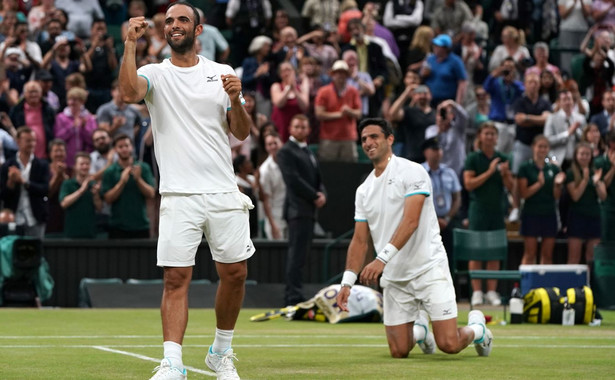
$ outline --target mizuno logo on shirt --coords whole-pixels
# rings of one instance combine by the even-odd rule
[[[412,185],[414,190],[418,190],[423,187],[423,186],[425,182],[426,181],[421,181],[417,182],[413,184]]]
[[[212,76],[206,76],[207,80],[207,82],[214,82],[218,81],[218,79],[216,75]]]

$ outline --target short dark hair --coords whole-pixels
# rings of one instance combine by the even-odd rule
[[[295,119],[297,119],[303,121],[307,121],[309,126],[309,119],[306,115],[302,114],[295,114],[291,119],[289,123],[289,127]]]
[[[201,21],[200,20],[200,16],[195,6],[183,0],[173,2],[168,5],[165,12],[167,11],[174,6],[179,5],[184,5],[192,9],[194,16],[194,26],[200,25]]]
[[[348,30],[351,26],[355,26],[355,25],[360,27],[362,31],[365,31],[365,26],[360,18],[354,18],[350,20],[349,20],[347,24],[347,28]]]
[[[123,133],[120,133],[113,138],[113,146],[115,147],[119,141],[121,141],[127,139],[130,141],[130,142],[132,146],[132,141],[128,135]]]
[[[77,160],[77,159],[81,157],[81,158],[85,158],[91,162],[91,156],[86,152],[82,151],[75,153],[75,164]]]
[[[17,128],[16,132],[17,138],[20,138],[22,134],[29,134],[35,132],[29,127],[24,125]]]
[[[51,151],[54,146],[62,146],[65,148],[66,148],[66,144],[64,140],[57,138],[53,138],[48,144],[48,150]]]
[[[107,134],[107,136],[111,137],[110,136],[110,134],[108,130],[104,128],[100,127],[97,127],[94,131],[93,129],[92,135],[96,133],[97,132],[103,132]]]
[[[104,23],[105,25],[107,24],[105,18],[103,18],[95,17],[94,19],[93,17],[92,24],[91,23],[92,27],[94,24],[100,23]]]
[[[393,134],[393,130],[391,124],[387,120],[380,118],[366,118],[360,122],[358,127],[359,131],[359,136],[362,132],[362,130],[368,126],[373,125],[379,126],[386,138]]]

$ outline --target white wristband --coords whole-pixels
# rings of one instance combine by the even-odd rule
[[[386,264],[398,253],[398,249],[393,245],[389,242],[380,252],[377,256],[376,258],[385,264]]]
[[[355,283],[357,279],[357,274],[350,270],[346,270],[344,273],[341,281],[341,285],[344,286],[352,287]]]

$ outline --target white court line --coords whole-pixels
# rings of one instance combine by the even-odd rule
[[[109,347],[128,348],[156,348],[161,346],[160,345],[118,345],[102,346],[80,345],[1,345],[0,349],[38,349],[61,348],[93,348],[120,353],[141,358],[145,358],[150,361],[159,362],[159,359],[151,358],[118,350],[115,350]],[[233,348],[334,348],[343,347],[348,348],[348,344],[254,344],[233,344]],[[556,344],[540,344],[531,346],[535,348],[573,348],[596,349],[615,349],[615,345],[586,345],[564,344],[560,345]],[[517,348],[528,347],[527,343],[523,345],[513,344],[499,344],[494,341],[494,347],[503,348]],[[354,345],[353,343],[352,347],[365,348],[377,348],[388,347],[388,344],[366,344]],[[209,345],[189,345],[184,344],[183,347],[200,348],[208,348]],[[472,348],[472,344],[466,348]]]
[[[158,363],[160,362],[160,360],[146,356],[126,351],[118,350],[103,346],[89,346],[92,348],[108,352],[124,355],[132,357],[151,362]],[[202,370],[194,367],[188,366],[184,366],[187,370],[208,376],[213,377],[218,377],[214,372]]]
[[[0,335],[0,340],[4,339],[11,340],[27,339],[31,340],[44,339],[150,339],[161,339],[161,335],[84,335],[60,336],[56,335],[42,336],[4,336]],[[234,337],[241,339],[258,339],[262,338],[273,339],[277,338],[284,339],[316,338],[321,339],[383,339],[386,335],[348,335],[338,334],[316,335],[256,335],[247,335],[235,334]],[[553,339],[560,340],[564,339],[571,340],[584,340],[588,339],[595,340],[615,340],[615,335],[611,336],[538,336],[535,335],[531,336],[508,336],[496,335],[496,339],[513,340],[538,340]],[[184,339],[214,338],[214,335],[186,335]]]

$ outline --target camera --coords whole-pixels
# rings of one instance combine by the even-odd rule
[[[447,115],[447,109],[444,107],[443,106],[440,110],[440,116],[442,119],[446,119]]]
[[[503,76],[507,76],[509,75],[511,71],[509,70],[502,70],[502,74]]]

